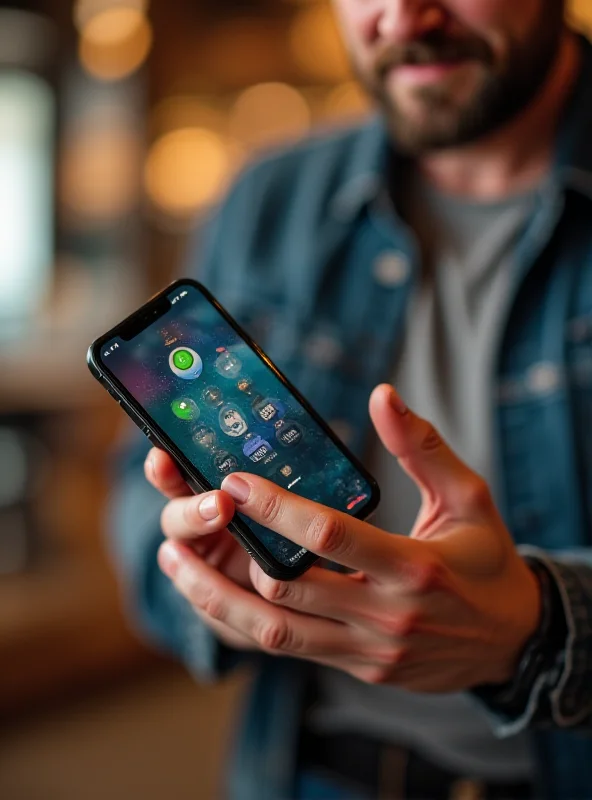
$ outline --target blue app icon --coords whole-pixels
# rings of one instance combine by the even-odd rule
[[[243,453],[255,463],[262,461],[267,463],[276,457],[277,453],[273,449],[270,444],[259,435],[253,435],[245,441],[243,448]]]

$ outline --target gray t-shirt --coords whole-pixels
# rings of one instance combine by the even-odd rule
[[[492,462],[492,377],[495,346],[508,300],[513,252],[537,201],[535,192],[494,203],[476,204],[441,195],[416,178],[409,185],[404,212],[420,243],[423,257],[421,281],[409,308],[404,341],[394,369],[393,382],[411,408],[432,421],[452,448],[491,485],[494,473]],[[532,776],[533,760],[528,737],[524,734],[505,739],[496,739],[483,712],[467,694],[423,695],[388,686],[370,686],[336,670],[319,669],[320,699],[311,712],[310,723],[318,732],[358,732],[413,747],[444,767],[480,779],[517,780]],[[372,523],[391,532],[410,533],[420,507],[420,492],[391,456],[377,443],[368,467],[386,491]]]

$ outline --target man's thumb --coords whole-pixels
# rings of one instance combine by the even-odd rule
[[[436,500],[461,512],[466,500],[470,499],[481,480],[449,447],[431,423],[415,414],[408,408],[394,389],[389,384],[382,384],[375,388],[370,398],[369,406],[371,419],[384,446],[393,455],[418,486],[424,499]]]

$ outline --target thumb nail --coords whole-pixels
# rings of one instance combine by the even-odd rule
[[[390,394],[390,404],[399,415],[405,415],[409,410],[407,406],[395,390],[392,390]]]

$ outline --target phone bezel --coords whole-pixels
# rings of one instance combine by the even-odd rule
[[[208,491],[215,488],[141,406],[111,371],[101,356],[102,348],[106,342],[121,335],[122,330],[135,329],[138,325],[146,327],[167,313],[170,307],[162,311],[164,298],[188,285],[197,290],[222,315],[225,320],[275,375],[304,408],[371,487],[371,497],[364,507],[351,516],[358,519],[366,519],[377,508],[380,498],[380,490],[378,484],[357,458],[336,435],[318,413],[266,354],[202,283],[190,278],[182,278],[175,281],[155,295],[134,312],[90,344],[87,356],[87,362],[92,374],[120,404],[126,412],[153,444],[167,451],[178,465],[184,477],[195,491]],[[230,527],[240,542],[266,573],[281,580],[290,580],[303,574],[319,557],[308,550],[292,567],[279,562],[241,519],[235,516]]]

